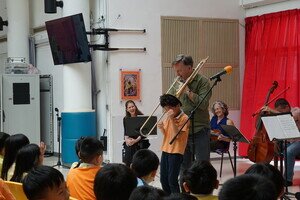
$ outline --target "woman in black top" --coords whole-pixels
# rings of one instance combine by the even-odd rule
[[[140,135],[134,136],[128,136],[132,134],[130,134],[126,133],[125,122],[125,118],[132,117],[136,117],[139,115],[143,115],[143,113],[139,110],[134,102],[135,101],[129,100],[125,103],[125,107],[126,115],[123,119],[124,133],[124,137],[125,141],[123,144],[124,149],[124,153],[123,162],[129,167],[132,161],[132,158],[136,151],[138,151],[140,148],[141,150],[141,142],[143,139],[144,138]]]

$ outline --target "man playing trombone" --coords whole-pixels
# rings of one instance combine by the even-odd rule
[[[174,86],[170,91],[170,94],[176,95],[182,103],[182,109],[187,115],[203,100],[203,101],[194,114],[194,119],[190,121],[192,122],[189,130],[189,134],[188,141],[185,151],[181,168],[181,172],[182,171],[190,167],[193,160],[196,158],[196,160],[210,160],[210,124],[208,107],[209,105],[209,100],[211,97],[211,93],[208,94],[205,99],[203,99],[209,90],[210,86],[208,79],[202,75],[198,73],[203,64],[206,62],[206,59],[197,65],[196,69],[193,69],[193,60],[191,56],[180,54],[176,58],[172,63],[173,68],[183,84],[177,82]]]

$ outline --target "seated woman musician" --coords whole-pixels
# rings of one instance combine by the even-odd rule
[[[211,136],[210,149],[211,151],[215,151],[219,149],[223,150],[224,149],[228,149],[231,139],[230,139],[228,134],[222,129],[221,125],[234,125],[233,121],[227,117],[229,113],[228,111],[228,107],[224,102],[220,101],[217,101],[213,103],[211,110],[214,116],[212,118],[210,122],[211,130]]]
[[[124,118],[123,119],[124,133],[124,137],[125,141],[123,144],[124,149],[123,162],[129,167],[132,161],[133,156],[138,150],[143,148],[147,148],[150,146],[149,141],[150,140],[146,139],[140,135],[132,136],[128,136],[132,134],[130,134],[126,133],[125,122],[125,118],[132,117],[136,117],[139,115],[143,115],[143,114],[137,107],[134,101],[130,100],[128,100],[125,104],[125,110],[126,114]]]

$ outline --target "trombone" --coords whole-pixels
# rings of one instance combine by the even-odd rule
[[[170,91],[174,86],[177,82],[179,84],[179,88],[176,93],[175,95],[178,99],[180,97],[184,90],[187,85],[188,84],[192,81],[206,62],[208,60],[209,56],[204,59],[203,58],[193,71],[192,73],[184,83],[185,84],[182,84],[179,79],[181,78],[178,75],[175,80],[169,88],[166,93],[167,95]],[[153,115],[160,105],[160,103],[157,104],[157,105],[149,116],[139,130],[141,135],[145,137],[148,137],[155,128],[159,122],[163,117],[166,113],[166,111],[164,111],[160,118],[159,117],[157,121],[155,124],[150,130],[148,133],[143,133],[143,130],[146,125],[150,119]]]

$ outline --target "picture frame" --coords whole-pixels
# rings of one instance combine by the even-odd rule
[[[129,71],[120,69],[120,74],[121,92],[121,100],[141,100],[140,97],[141,97],[140,90],[140,78],[141,70],[135,70],[137,71],[131,70]]]

